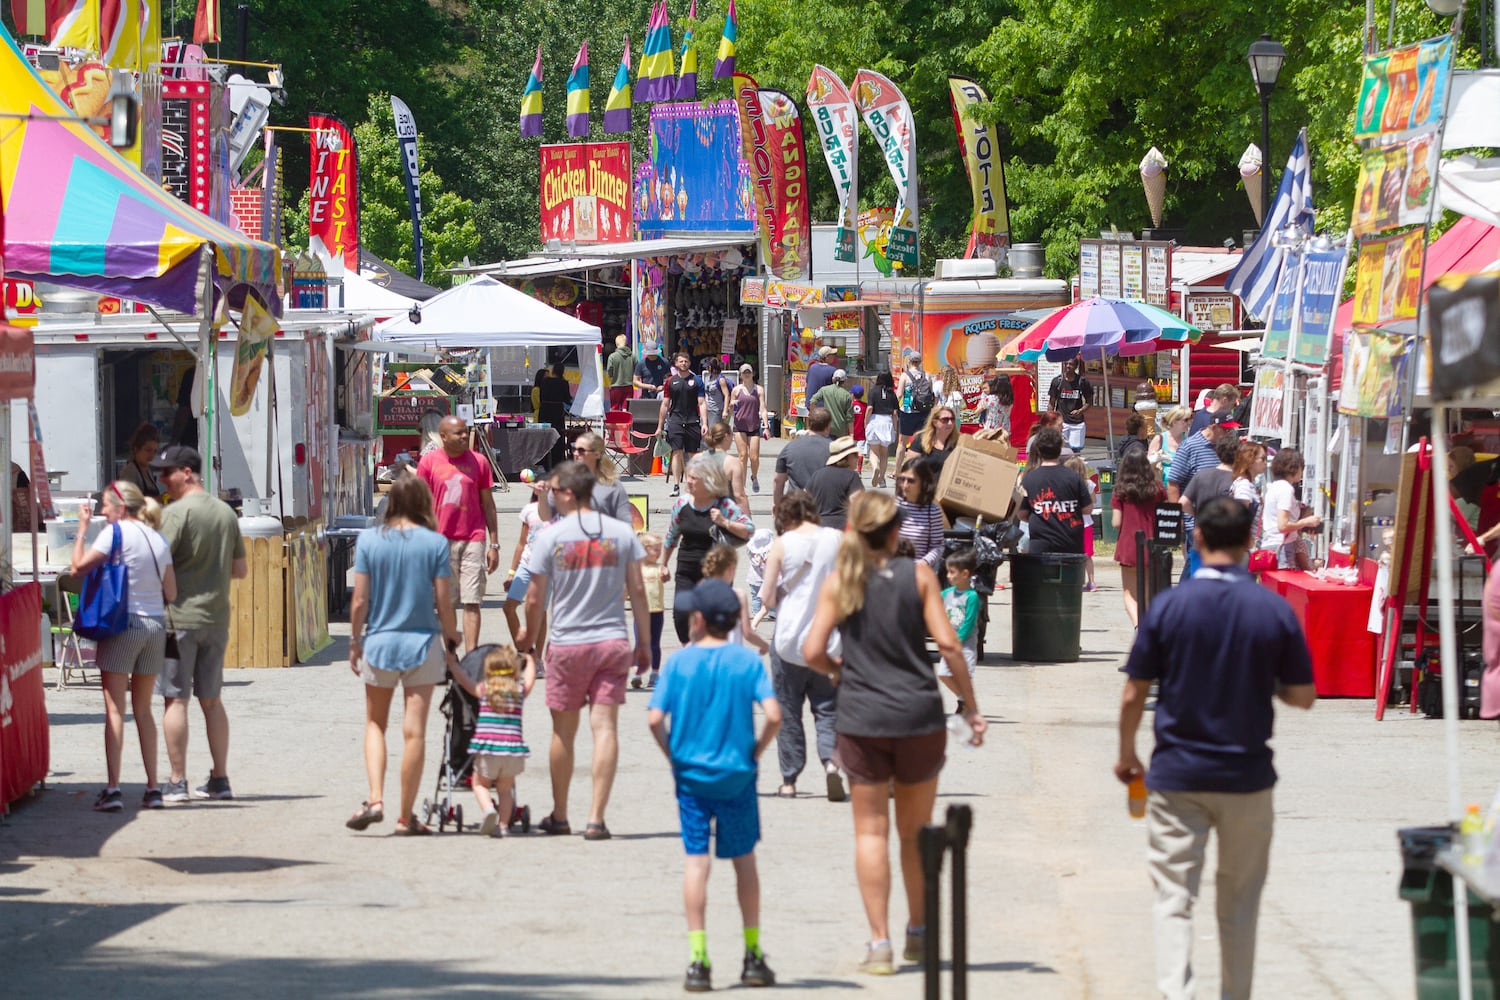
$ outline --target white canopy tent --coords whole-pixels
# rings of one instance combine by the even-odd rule
[[[581,418],[602,418],[605,409],[600,355],[601,329],[552,307],[489,276],[482,275],[431,298],[418,306],[419,323],[404,315],[379,324],[373,338],[398,350],[405,345],[422,352],[499,347],[577,347],[581,379],[570,412]]]

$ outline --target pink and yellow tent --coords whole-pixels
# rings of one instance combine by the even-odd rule
[[[282,261],[278,247],[253,240],[176,199],[122,158],[67,107],[32,69],[7,31],[0,26],[0,173],[0,203],[4,210],[3,262],[7,275],[42,280],[142,301],[166,309],[201,315],[213,310],[199,285],[200,258],[209,256],[216,297],[239,285],[256,286],[265,302],[278,304],[275,288]]]

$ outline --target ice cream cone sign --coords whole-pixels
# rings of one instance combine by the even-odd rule
[[[1263,168],[1263,160],[1262,153],[1258,146],[1252,143],[1246,149],[1239,161],[1239,171],[1258,225],[1262,225],[1264,211],[1261,175]]]
[[[1159,149],[1153,146],[1140,163],[1140,174],[1147,198],[1153,226],[1160,227],[1162,222],[1165,188],[1167,179],[1166,172],[1168,162]]]

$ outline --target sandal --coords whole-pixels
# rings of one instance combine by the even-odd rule
[[[351,830],[362,831],[372,824],[383,820],[383,803],[378,801],[373,803],[363,802],[360,809],[353,814],[346,822],[346,826]]]
[[[571,835],[571,829],[568,821],[558,821],[552,813],[538,823],[538,829],[548,835]]]
[[[790,783],[784,783],[778,789],[776,793],[777,797],[792,799],[796,798],[796,789],[794,784]]]
[[[583,837],[585,840],[594,841],[610,840],[612,835],[604,823],[599,823],[587,823]]]
[[[432,831],[425,825],[416,820],[414,816],[404,820],[398,820],[395,825],[394,836],[419,836],[430,835]]]

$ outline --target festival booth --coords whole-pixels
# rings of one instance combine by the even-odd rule
[[[543,352],[569,348],[577,352],[579,379],[570,409],[571,416],[584,421],[602,419],[605,409],[599,328],[552,307],[485,274],[439,294],[409,315],[390,320],[375,328],[380,349],[396,353],[426,353],[440,358],[464,351],[507,350],[524,352],[531,366],[544,364]],[[445,413],[462,405],[473,407],[470,416],[474,423],[489,428],[483,444],[493,450],[491,460],[502,474],[514,474],[547,453],[558,436],[552,426],[496,424],[489,389],[493,374],[463,380],[470,388],[467,394],[442,392],[447,401],[425,392],[421,402],[395,402],[412,393],[382,377],[382,390],[376,404],[378,429],[415,434],[422,413],[428,406]],[[383,462],[395,458],[388,443],[382,456]]]

